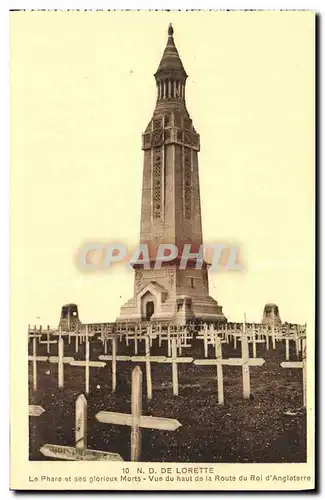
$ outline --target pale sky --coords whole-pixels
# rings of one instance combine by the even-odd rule
[[[199,166],[204,242],[238,243],[246,266],[245,272],[209,273],[210,293],[222,305],[229,320],[242,321],[245,311],[248,321],[260,321],[265,302],[275,302],[279,307],[282,321],[312,322],[314,295],[314,19],[313,13],[293,12],[170,12],[68,12],[16,12],[11,14],[12,174],[12,305],[22,324],[57,324],[62,303],[76,302],[83,322],[114,321],[121,307],[133,294],[133,272],[120,267],[104,272],[82,273],[75,264],[76,253],[83,242],[118,241],[135,246],[139,237],[143,153],[141,149],[141,137],[153,113],[156,95],[154,76],[167,41],[168,23],[173,22],[175,42],[187,73],[187,107],[201,139]]]

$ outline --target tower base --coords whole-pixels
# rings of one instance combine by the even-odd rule
[[[217,301],[208,295],[203,296],[195,295],[169,295],[167,291],[160,285],[156,282],[150,282],[134,297],[121,307],[120,314],[116,322],[129,321],[156,321],[184,325],[190,321],[196,321],[225,323],[227,320],[222,311],[222,306],[219,306]]]

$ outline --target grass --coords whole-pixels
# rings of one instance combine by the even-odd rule
[[[223,407],[218,405],[216,367],[190,364],[179,364],[179,396],[172,396],[171,364],[152,364],[153,399],[149,402],[146,397],[145,363],[139,364],[143,372],[143,414],[177,419],[183,426],[173,432],[142,429],[142,461],[173,462],[277,463],[306,462],[306,415],[302,403],[302,369],[282,369],[279,364],[286,359],[284,342],[278,342],[275,350],[267,351],[264,344],[257,344],[257,356],[266,359],[263,367],[250,367],[251,389],[251,400],[243,400],[241,367],[223,367],[225,403]],[[29,362],[29,403],[43,406],[46,411],[39,417],[30,417],[30,460],[48,460],[39,451],[43,444],[69,445],[74,446],[75,402],[78,395],[84,392],[84,367],[64,366],[65,386],[61,391],[57,387],[57,364],[40,362],[38,366],[38,391],[32,392],[32,370]],[[88,405],[88,448],[119,453],[125,461],[130,459],[130,427],[102,424],[95,419],[95,414],[102,410],[131,413],[131,373],[136,363],[119,362],[117,366],[117,393],[111,393],[111,363],[107,362],[106,368],[90,368],[90,393],[87,397]],[[183,350],[182,356],[191,356],[195,359],[203,358],[203,343],[197,340],[192,347]],[[69,346],[66,341],[64,356],[73,356],[77,359],[84,359],[84,344],[75,354],[73,341]],[[103,350],[100,340],[92,340],[91,345],[91,359],[96,361]],[[222,344],[223,357],[240,357],[239,346],[235,351],[231,344]],[[118,344],[118,354],[134,354],[133,345]],[[167,355],[166,343],[160,348],[154,343],[151,354]],[[46,344],[38,346],[38,355],[46,355]],[[51,355],[57,355],[57,345],[51,345]],[[289,360],[296,360],[293,344]],[[139,346],[139,354],[144,354],[144,341]],[[295,415],[285,415],[288,410]],[[212,346],[209,356],[213,357]]]

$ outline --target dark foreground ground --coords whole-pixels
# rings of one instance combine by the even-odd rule
[[[285,360],[284,343],[278,343],[275,351],[266,351],[264,345],[257,345],[257,356],[266,359],[264,366],[251,368],[251,401],[245,401],[242,397],[241,367],[224,367],[225,406],[219,407],[217,403],[216,368],[187,364],[179,365],[179,396],[172,396],[171,364],[152,364],[153,399],[147,403],[145,384],[145,364],[140,362],[144,377],[143,400],[143,414],[177,419],[183,426],[173,432],[142,429],[142,461],[171,462],[223,462],[228,463],[269,462],[306,462],[306,420],[305,411],[302,407],[302,370],[280,368],[280,362]],[[57,389],[57,364],[38,363],[38,392],[31,391],[31,362],[29,368],[29,403],[43,406],[46,411],[39,417],[29,417],[30,441],[29,460],[48,460],[39,451],[43,444],[67,445],[74,446],[75,402],[78,395],[84,392],[84,368],[65,365],[65,387],[62,391]],[[130,459],[130,428],[125,426],[101,424],[94,417],[96,413],[102,410],[131,413],[131,372],[136,363],[118,362],[117,389],[115,394],[111,394],[111,363],[107,362],[106,368],[90,368],[90,393],[87,398],[88,404],[88,448],[119,453],[125,461]],[[196,359],[203,358],[203,344],[199,342],[191,348],[183,349],[183,356],[191,356]],[[95,360],[104,352],[100,342],[96,340],[91,343],[91,359]],[[84,345],[75,355],[73,343],[65,346],[65,356],[72,355],[77,359],[84,359]],[[234,350],[231,345],[223,344],[223,357],[240,357],[239,349]],[[118,344],[118,354],[134,354],[133,345],[129,346]],[[159,348],[154,344],[152,354],[167,355],[167,345]],[[46,354],[46,345],[38,347],[38,355]],[[57,355],[57,348],[51,347],[51,355]],[[296,360],[293,349],[290,354],[290,360]],[[143,353],[144,347],[142,342],[138,352]],[[214,357],[211,346],[210,356]]]

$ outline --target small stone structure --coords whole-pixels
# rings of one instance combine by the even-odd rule
[[[75,304],[67,304],[62,306],[60,319],[59,326],[60,327],[65,330],[74,330],[77,325],[80,324],[78,312],[78,306]]]
[[[277,305],[273,303],[267,303],[264,308],[262,320],[262,324],[266,324],[270,325],[274,324],[275,325],[280,325],[282,324],[279,312],[279,309]]]

